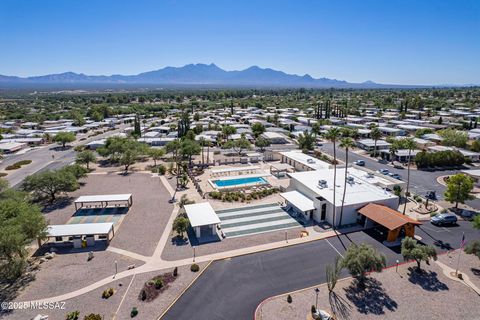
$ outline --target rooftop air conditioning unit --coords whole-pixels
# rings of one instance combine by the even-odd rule
[[[328,187],[327,186],[327,181],[325,180],[319,180],[318,182],[318,186],[323,189],[324,188]]]
[[[354,183],[354,177],[350,176],[347,177],[347,182],[350,183]]]
[[[311,164],[316,162],[312,159],[307,159],[307,163],[310,163]]]

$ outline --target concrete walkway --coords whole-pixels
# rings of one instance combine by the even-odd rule
[[[454,275],[456,270],[446,265],[441,262],[437,261],[434,262],[441,267],[445,276],[452,280],[462,283],[473,290],[474,291],[480,296],[480,288],[477,287],[469,278],[466,274],[461,272],[461,270],[457,271],[462,274],[462,279],[459,278]]]
[[[113,247],[109,247],[107,250],[146,262],[142,266],[129,270],[114,274],[80,289],[64,294],[58,296],[30,301],[43,303],[63,301],[74,298],[108,284],[114,281],[134,275],[192,264],[193,258],[170,261],[163,260],[161,257],[162,252],[169,238],[173,223],[179,212],[180,207],[176,204],[166,225],[163,233],[158,243],[152,256],[148,257],[129,251]],[[300,238],[289,239],[286,241],[281,241],[216,253],[196,257],[194,262],[207,262],[213,260],[219,260],[249,254],[291,246],[332,237],[338,234],[334,231],[317,232],[312,227],[306,227],[310,235]],[[172,197],[175,192],[164,176],[158,176]],[[357,231],[358,227],[342,229],[339,233],[347,233]],[[179,198],[183,193],[188,194],[188,190],[176,193]]]

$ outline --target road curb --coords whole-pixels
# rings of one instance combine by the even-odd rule
[[[292,294],[303,291],[319,287],[323,287],[327,285],[327,281],[323,283],[303,288],[292,291],[285,292],[283,293],[268,297],[262,300],[257,306],[254,311],[253,318],[253,320],[257,320],[257,312],[262,305],[267,302],[271,300],[288,294]],[[407,264],[414,262],[416,261],[414,260],[406,260],[408,261],[404,261],[386,267],[382,270],[388,269]],[[453,250],[452,250],[440,253],[438,256],[443,255],[460,250],[461,249],[455,249]],[[344,281],[349,279],[353,279],[353,277],[349,276],[351,277],[346,277],[338,280],[337,282]],[[369,272],[367,272],[367,274],[376,273],[373,271]]]
[[[183,289],[181,293],[172,301],[157,319],[158,320],[162,319],[165,315],[172,307],[185,293],[196,281],[208,268],[215,260],[210,260],[207,264],[198,274],[187,286],[187,287]]]

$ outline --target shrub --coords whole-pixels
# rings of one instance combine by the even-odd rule
[[[200,268],[197,264],[192,264],[190,268],[191,271],[193,272],[197,272],[201,269]]]
[[[112,288],[111,288],[104,290],[102,293],[102,297],[103,299],[107,299],[113,295],[114,293],[114,289]]]
[[[84,320],[103,320],[101,316],[102,315],[96,314],[91,313],[91,314],[88,315],[84,317]]]
[[[8,175],[8,174],[4,172],[0,172],[0,177],[4,177]]]
[[[163,165],[158,166],[158,173],[161,175],[165,175],[165,174],[167,170],[166,166],[162,164]]]
[[[66,320],[78,320],[80,313],[77,309],[76,311],[74,311],[67,313],[66,318]]]
[[[156,278],[154,281],[154,285],[157,290],[162,288],[164,284],[163,283],[162,279],[160,278]]]
[[[178,269],[176,266],[173,271],[173,276],[176,277],[178,276]]]
[[[145,301],[147,298],[147,294],[145,289],[142,289],[140,293],[140,300]]]
[[[137,316],[138,315],[138,311],[137,307],[133,307],[130,314],[131,318],[133,318]]]
[[[287,301],[289,304],[292,303],[293,300],[290,294],[287,296]]]

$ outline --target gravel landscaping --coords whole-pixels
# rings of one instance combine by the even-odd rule
[[[343,310],[343,316],[337,313],[339,319],[439,319],[443,318],[462,319],[477,319],[480,312],[480,304],[477,303],[478,295],[466,286],[450,279],[443,275],[441,268],[435,263],[431,263],[430,266],[423,264],[424,273],[419,274],[411,268],[415,266],[414,262],[400,266],[397,274],[394,268],[390,268],[380,273],[373,274],[365,290],[358,289],[351,278],[339,281],[335,289],[336,296],[329,299],[328,291],[325,284],[318,287],[320,288],[318,307],[332,314],[332,306],[336,306],[337,310]],[[315,293],[313,287],[291,294],[293,301],[289,304],[287,300],[287,294],[267,300],[257,309],[257,320],[308,319],[311,306],[315,304]],[[478,266],[478,260],[472,265],[466,265],[471,262],[466,259],[463,265],[465,269]],[[445,259],[444,255],[440,259]]]
[[[65,315],[69,312],[77,310],[80,311],[80,320],[86,315],[92,313],[97,313],[101,315],[106,319],[112,319],[130,283],[132,276],[130,276],[113,282],[103,287],[99,288],[75,298],[65,301],[65,310],[19,310],[0,317],[1,319],[10,320],[21,320],[30,319],[39,314],[45,314],[50,316],[50,319],[65,319]],[[190,271],[190,266],[178,267],[178,275],[174,282],[170,283],[166,289],[152,302],[143,302],[138,299],[139,293],[145,282],[156,276],[173,271],[173,269],[166,269],[148,273],[144,273],[136,275],[132,283],[117,315],[115,319],[131,319],[130,314],[132,307],[137,307],[139,313],[136,319],[157,319],[163,312],[174,300],[194,279],[199,273],[194,273]],[[107,299],[102,299],[102,292],[112,287],[115,291],[114,295]],[[199,264],[201,271],[206,265],[206,263]]]
[[[88,252],[62,254],[58,254],[52,259],[45,262],[40,265],[40,269],[35,273],[35,280],[29,283],[27,287],[18,294],[17,301],[27,301],[55,296],[73,291],[79,289],[102,279],[115,273],[115,261],[117,261],[118,272],[126,270],[128,266],[133,264],[137,267],[143,264],[144,262],[108,251],[99,251],[94,253],[94,258],[87,262]]]
[[[218,242],[206,243],[196,246],[196,256],[199,256],[248,247],[255,246],[280,241],[285,241],[285,232],[287,232],[288,239],[291,239],[300,237],[300,232],[304,230],[304,228],[294,228],[290,229],[247,236],[231,238],[225,238]],[[176,233],[172,231],[170,234],[171,241],[168,241],[162,253],[162,259],[167,260],[175,260],[193,257],[193,250],[190,243],[176,243]]]

